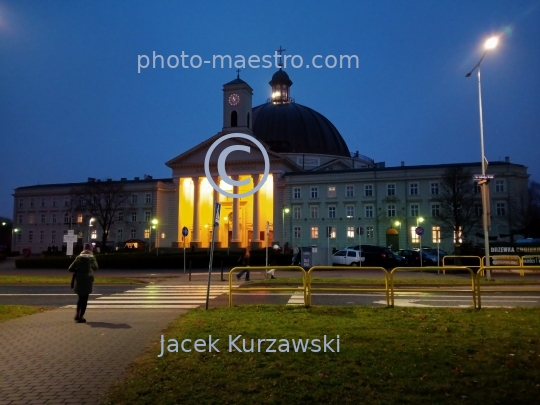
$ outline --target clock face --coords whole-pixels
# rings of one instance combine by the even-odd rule
[[[233,94],[231,95],[230,95],[228,100],[230,105],[236,106],[235,105],[239,104],[240,100],[240,96],[237,94]]]

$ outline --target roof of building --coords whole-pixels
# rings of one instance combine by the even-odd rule
[[[110,184],[111,183],[134,184],[163,182],[168,183],[173,183],[173,178],[167,178],[155,179],[151,177],[147,178],[140,179],[136,177],[132,180],[125,179],[117,180],[108,179],[103,181],[98,179],[90,178],[85,182],[69,183],[45,184],[41,184],[29,186],[18,187],[14,190],[21,190],[35,188],[42,188],[65,187],[73,187],[96,183]]]

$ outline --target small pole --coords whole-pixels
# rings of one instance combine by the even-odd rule
[[[189,261],[189,281],[191,281],[191,267],[192,261]]]

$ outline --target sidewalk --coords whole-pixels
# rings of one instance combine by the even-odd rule
[[[83,324],[78,324],[73,321],[74,309],[57,309],[0,323],[0,405],[31,404],[99,404],[102,394],[119,378],[124,374],[127,366],[131,363],[153,343],[159,343],[160,332],[178,316],[184,314],[188,310],[147,310],[143,311],[123,310],[88,310],[85,316],[88,322]]]

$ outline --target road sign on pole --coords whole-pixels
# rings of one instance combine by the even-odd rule
[[[206,302],[205,308],[208,310],[209,302],[209,297],[211,278],[212,270],[214,245],[216,229],[219,225],[221,204],[216,202],[214,205],[214,217],[213,215],[214,220],[213,227],[211,245],[210,252],[209,267],[207,287]]]
[[[417,235],[421,236],[423,235],[425,230],[424,229],[423,227],[416,227],[415,232]]]
[[[189,231],[187,227],[184,226],[182,229],[183,240],[183,244],[184,262],[184,274],[186,271],[186,264],[185,247],[185,240],[188,235]]]

